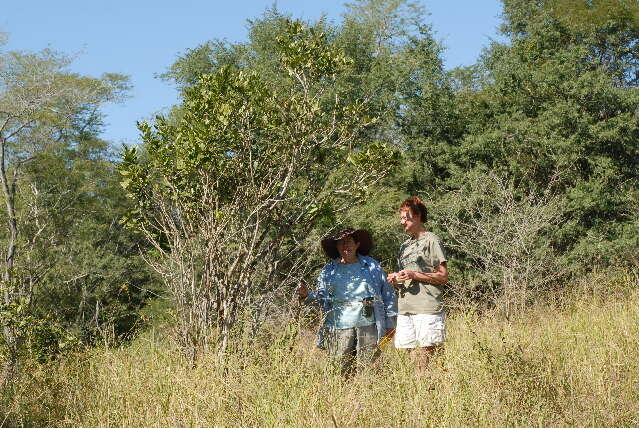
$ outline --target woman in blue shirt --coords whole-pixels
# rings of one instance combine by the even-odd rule
[[[298,287],[298,294],[304,298],[306,303],[318,303],[324,312],[324,321],[318,337],[318,347],[327,349],[330,355],[339,366],[343,376],[350,376],[357,370],[373,362],[377,345],[386,334],[393,334],[397,312],[397,300],[393,287],[387,282],[385,274],[378,261],[368,256],[372,246],[370,235],[366,230],[342,229],[332,237],[322,240],[322,248],[331,261],[323,267],[318,278],[316,292],[309,291],[303,284]]]

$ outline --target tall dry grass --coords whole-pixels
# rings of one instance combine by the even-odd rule
[[[436,358],[424,375],[417,377],[407,356],[392,349],[386,350],[378,367],[345,382],[329,369],[324,353],[312,348],[312,332],[290,335],[291,330],[277,332],[257,346],[236,349],[227,363],[221,365],[213,354],[204,357],[197,368],[188,370],[171,343],[151,331],[130,345],[119,349],[100,349],[48,365],[32,367],[9,397],[5,392],[4,426],[58,426],[81,427],[131,426],[168,427],[235,427],[239,426],[342,427],[499,426],[637,426],[639,422],[639,294],[635,277],[611,279],[602,277],[597,284],[588,283],[587,290],[564,296],[561,304],[539,304],[509,322],[490,314],[457,313],[449,317],[449,340],[444,354]]]

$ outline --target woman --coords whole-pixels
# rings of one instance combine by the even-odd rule
[[[368,231],[346,228],[321,242],[324,251],[331,261],[323,267],[318,277],[316,293],[310,291],[302,283],[298,288],[298,294],[305,299],[306,303],[319,303],[324,313],[324,322],[318,338],[318,347],[327,349],[331,357],[338,365],[343,376],[348,377],[358,370],[374,361],[377,345],[384,336],[394,331],[397,306],[397,300],[393,289],[387,281],[386,276],[378,261],[368,256],[373,244]]]
[[[426,229],[427,211],[425,205],[418,197],[411,197],[402,203],[399,210],[400,223],[410,238],[401,245],[399,252],[398,263],[399,271],[389,275],[388,280],[398,288],[398,300],[399,312],[395,337],[395,348],[410,349],[416,360],[418,371],[423,371],[427,365],[430,357],[445,342],[445,315],[442,297],[444,285],[448,282],[447,260],[438,237]]]

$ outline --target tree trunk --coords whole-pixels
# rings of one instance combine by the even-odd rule
[[[15,194],[15,182],[11,185],[9,184],[6,171],[6,141],[2,138],[0,141],[0,180],[7,210],[9,234],[9,239],[6,250],[6,256],[4,262],[4,270],[2,278],[4,304],[8,305],[15,302],[16,291],[13,282],[13,270],[17,239],[18,234],[14,200]],[[10,383],[17,374],[18,366],[18,342],[17,333],[13,327],[7,325],[3,327],[3,333],[8,353],[7,359],[3,364],[3,385]]]

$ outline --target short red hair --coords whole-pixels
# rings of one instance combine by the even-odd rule
[[[406,210],[410,210],[412,214],[420,217],[422,223],[426,223],[427,219],[427,211],[426,207],[421,199],[417,196],[413,196],[403,201],[400,207],[399,211]]]

